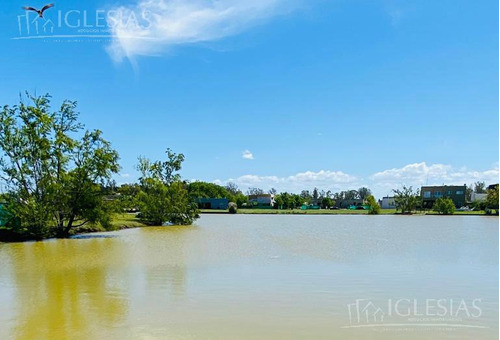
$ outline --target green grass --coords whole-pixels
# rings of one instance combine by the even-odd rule
[[[309,215],[364,215],[368,214],[368,210],[355,210],[341,209],[331,210],[323,209],[317,210],[285,209],[281,210],[273,209],[238,209],[238,214],[270,214],[274,215],[278,214]],[[228,210],[201,210],[201,213],[214,214],[223,214],[228,213]],[[392,209],[381,209],[381,214],[394,214],[396,210]]]
[[[298,209],[288,210],[266,209],[238,209],[238,214],[253,214],[288,215],[368,215],[368,210],[354,210],[344,209],[328,210],[324,209],[316,210],[304,210]],[[485,215],[485,211],[456,211],[453,215]],[[213,210],[205,209],[200,211],[201,213],[212,214],[227,214],[229,210]],[[380,215],[392,215],[396,214],[396,209],[380,209]],[[438,215],[438,213],[433,211],[426,211],[424,212],[417,212],[414,214],[423,215]]]
[[[113,219],[111,223],[113,227],[113,229],[124,229],[129,228],[146,227],[147,225],[143,223],[137,218],[136,219],[136,214],[130,213],[125,213],[123,214],[116,214]]]

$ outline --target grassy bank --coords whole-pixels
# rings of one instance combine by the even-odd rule
[[[126,213],[122,214],[116,214],[113,218],[112,222],[111,223],[113,227],[113,229],[119,230],[120,229],[135,228],[142,227],[146,227],[147,225],[143,223],[137,218],[135,213]]]
[[[344,209],[328,210],[324,209],[318,210],[304,210],[298,209],[288,210],[266,209],[238,209],[238,214],[258,214],[283,215],[281,214],[290,215],[368,215],[368,210],[354,210]],[[456,211],[453,215],[485,215],[485,211]],[[201,210],[201,214],[227,214],[229,210]],[[380,209],[380,215],[392,215],[396,214],[396,209]],[[426,211],[424,212],[417,212],[417,214],[434,215],[438,215],[438,213],[433,211]]]

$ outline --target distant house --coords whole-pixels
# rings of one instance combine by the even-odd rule
[[[274,196],[275,195],[269,194],[262,194],[258,195],[250,195],[248,196],[249,200],[249,203],[254,206],[271,207],[273,207],[275,203]]]
[[[384,196],[380,202],[380,205],[382,209],[396,209],[396,206],[395,197],[391,197],[387,196],[385,198]]]
[[[492,184],[487,187],[487,190],[494,190],[499,186],[498,182],[497,184]]]
[[[335,205],[337,208],[342,209],[347,209],[353,206],[360,207],[362,207],[364,203],[364,200],[362,199],[339,199],[341,200],[336,200]]]
[[[199,209],[209,209],[224,210],[228,209],[228,205],[229,203],[228,199],[224,198],[197,198],[196,201],[197,204]]]
[[[438,198],[449,198],[453,201],[454,205],[458,208],[465,206],[466,202],[466,184],[459,186],[421,186],[421,196],[424,208],[432,208],[434,204]]]
[[[476,202],[485,201],[487,197],[487,193],[477,193],[473,192],[471,195],[471,202]]]

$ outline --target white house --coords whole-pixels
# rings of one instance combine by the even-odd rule
[[[487,193],[477,193],[473,192],[471,195],[471,202],[481,201],[485,201],[487,198]]]
[[[270,194],[262,194],[260,195],[249,195],[249,202],[261,206],[274,206],[275,201],[274,199],[274,195]]]
[[[380,204],[382,209],[396,209],[396,205],[395,198],[393,197],[383,197]]]

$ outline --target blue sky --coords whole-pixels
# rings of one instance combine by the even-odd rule
[[[61,1],[45,12],[45,18],[56,21],[59,12],[75,25],[86,10],[88,27],[95,24],[96,11],[153,12],[155,20],[139,20],[139,26],[117,25],[111,31],[115,39],[56,39],[52,35],[75,33],[64,23],[45,39],[15,39],[27,34],[19,31],[18,16],[26,14],[20,6],[43,7],[44,1],[16,1],[1,4],[0,104],[15,104],[20,92],[52,93],[54,106],[66,98],[78,101],[82,119],[88,128],[100,128],[120,153],[123,168],[117,182],[132,182],[138,177],[134,167],[139,155],[159,159],[167,147],[187,155],[182,177],[224,183],[232,179],[244,190],[249,186],[296,191],[318,187],[336,191],[368,185],[379,197],[402,185],[471,183],[477,180],[498,181],[499,101],[498,74],[498,2],[489,0],[475,2],[455,0],[444,1],[346,0],[342,1],[224,0],[215,5],[210,0]]]

